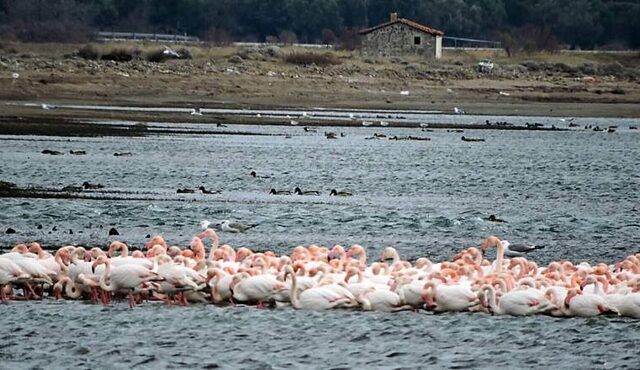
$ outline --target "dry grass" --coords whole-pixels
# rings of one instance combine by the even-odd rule
[[[560,63],[568,65],[593,64],[597,65],[606,64],[617,62],[627,67],[636,67],[640,62],[640,52],[635,51],[629,52],[610,52],[606,51],[598,52],[587,52],[567,51],[551,53],[549,52],[543,52],[531,54],[518,54],[511,57],[507,56],[504,50],[443,50],[443,60],[447,62],[454,62],[459,61],[466,64],[471,63],[476,63],[484,59],[490,59],[501,64],[518,64],[528,61],[542,62],[546,63],[555,64]]]
[[[308,66],[309,65],[323,66],[336,65],[343,63],[334,53],[328,52],[323,53],[309,52],[310,51],[302,52],[294,51],[286,54],[283,59],[285,63]]]

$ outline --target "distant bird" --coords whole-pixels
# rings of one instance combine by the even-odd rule
[[[294,190],[294,193],[297,195],[306,195],[319,196],[321,192],[317,191],[303,191],[298,187],[297,186]]]
[[[419,126],[423,128],[425,128],[429,127],[429,123],[420,123],[420,124]]]
[[[325,132],[325,137],[328,139],[337,139],[337,134],[334,132]]]
[[[449,93],[453,93],[454,92],[451,88],[447,88],[447,92]]]
[[[257,178],[264,179],[271,178],[271,176],[265,175],[257,175],[256,171],[254,170],[253,169],[250,173],[250,177],[251,176],[255,178]]]
[[[257,118],[261,118],[261,114],[259,113],[257,113],[256,116]]]
[[[563,122],[571,122],[575,120],[576,119],[572,117],[570,118],[560,118],[560,121]]]
[[[507,221],[502,219],[497,218],[496,216],[492,214],[487,219],[488,221],[502,223],[507,223]]]
[[[362,126],[368,127],[369,126],[373,125],[373,122],[369,121],[362,121]]]
[[[202,116],[202,113],[200,108],[199,107],[192,109],[193,110],[189,113],[192,115],[197,116]]]
[[[215,229],[220,230],[220,223],[215,223],[215,224],[207,220],[202,220],[200,223],[201,228],[202,230],[206,230],[207,228],[211,228]]]
[[[177,189],[176,193],[183,194],[195,193],[195,191],[194,189],[186,188],[180,188],[182,189]]]
[[[285,190],[277,190],[272,188],[269,193],[269,194],[276,195],[291,195],[291,191]]]
[[[519,257],[523,256],[527,253],[536,250],[544,248],[544,246],[529,244],[511,244],[506,240],[501,240],[502,244],[504,248],[505,256],[510,257]]]
[[[499,94],[505,96],[510,96],[510,93],[505,92],[501,91],[499,91]]]
[[[180,58],[180,56],[177,52],[166,46],[164,46],[163,54],[170,57],[175,58]]]
[[[295,126],[299,124],[299,122],[294,120],[291,120],[290,123],[291,125]]]
[[[341,196],[343,197],[352,196],[353,194],[349,192],[343,191],[337,191],[336,189],[332,189],[329,195],[332,196]]]
[[[380,125],[384,127],[390,126],[389,125],[389,123],[385,121],[380,121]]]
[[[19,78],[20,75],[17,73],[12,73],[12,77],[14,80]]]
[[[199,190],[204,194],[220,194],[221,192],[222,191],[216,190],[208,190],[203,186],[201,186],[197,189]]]
[[[84,183],[83,181],[82,187],[85,189],[100,189],[104,188],[104,185],[100,184],[92,184],[86,181]]]
[[[318,130],[314,129],[308,127],[304,127],[304,131],[307,132],[318,132],[316,131]]]
[[[410,95],[410,91],[404,90],[400,92],[400,95],[404,96],[408,96]]]
[[[308,116],[307,112],[302,112],[301,116],[304,117],[308,117],[309,115]]]
[[[454,113],[457,114],[465,114],[465,111],[457,107],[454,107]]]
[[[53,105],[49,105],[44,103],[42,104],[41,105],[42,109],[47,110],[55,109],[56,107]]]
[[[248,225],[236,222],[232,222],[228,220],[223,220],[220,226],[220,230],[224,232],[228,232],[239,233],[255,227],[259,225],[257,224],[250,224]]]
[[[355,120],[356,118],[356,117],[353,113],[349,113],[349,117],[351,120]]]

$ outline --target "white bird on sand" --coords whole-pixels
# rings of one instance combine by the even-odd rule
[[[409,96],[410,94],[410,92],[405,90],[404,90],[400,92],[400,95],[405,96]]]
[[[505,96],[510,96],[510,93],[505,92],[501,91],[499,91],[499,94]]]
[[[290,124],[294,126],[299,124],[299,122],[294,120],[292,120],[291,119]]]
[[[380,121],[380,125],[384,127],[389,126],[389,123],[385,121]]]
[[[201,116],[202,114],[201,110],[199,109],[201,108],[195,108],[189,113],[192,115],[197,116]]]
[[[257,113],[256,116],[257,118],[261,118],[261,114],[259,113]]]
[[[177,52],[166,46],[164,46],[163,54],[169,56],[173,58],[180,58],[180,56]]]
[[[423,128],[425,128],[429,127],[429,124],[427,123],[420,123],[419,126]]]
[[[46,110],[55,109],[56,107],[52,105],[49,105],[44,103],[42,104],[41,105],[42,109]]]
[[[14,80],[19,78],[19,74],[17,73],[12,73],[12,77]]]
[[[575,120],[576,119],[572,117],[570,118],[560,118],[560,121],[565,122],[571,122]]]
[[[349,113],[349,117],[351,120],[355,120],[356,118],[354,114],[353,113]]]
[[[464,110],[461,109],[457,107],[454,107],[454,113],[457,114],[465,114]]]
[[[362,125],[366,127],[373,125],[373,122],[369,121],[362,121]]]
[[[308,117],[309,115],[308,116],[307,112],[302,112],[301,116],[304,117]]]

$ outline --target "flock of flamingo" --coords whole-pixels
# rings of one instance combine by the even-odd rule
[[[419,258],[413,264],[400,258],[396,250],[390,247],[384,249],[379,260],[368,265],[366,250],[360,244],[345,248],[339,245],[329,248],[315,245],[295,247],[290,255],[278,256],[272,252],[256,253],[245,247],[236,250],[228,244],[220,245],[216,231],[207,229],[192,239],[187,249],[169,245],[158,234],[146,243],[144,252],[136,249],[130,256],[126,243],[112,242],[106,254],[102,249],[67,246],[59,248],[53,256],[36,243],[16,245],[11,252],[0,255],[0,291],[3,304],[13,300],[42,299],[45,295],[59,299],[84,299],[107,304],[113,299],[128,297],[130,308],[146,300],[157,300],[172,304],[188,305],[195,302],[221,304],[253,304],[316,310],[345,308],[389,312],[422,309],[436,312],[480,311],[493,314],[522,315],[545,314],[555,316],[591,316],[611,314],[640,318],[640,254],[631,255],[615,265],[582,263],[575,265],[569,261],[555,261],[543,267],[523,257],[504,259],[504,242],[494,236],[487,237],[479,248],[470,247],[457,254],[449,261],[434,263],[426,258]],[[496,259],[492,262],[484,259],[484,250],[496,247]],[[204,241],[212,243],[207,257]]]

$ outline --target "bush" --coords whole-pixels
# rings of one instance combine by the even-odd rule
[[[329,52],[320,54],[321,53],[305,52],[293,52],[285,55],[284,60],[285,63],[293,64],[302,65],[306,66],[314,64],[318,66],[322,66],[335,65],[341,64],[341,62],[334,54]]]
[[[87,44],[78,51],[77,54],[80,57],[85,59],[96,60],[100,58],[101,56],[100,50],[94,45],[92,44]]]
[[[157,49],[147,53],[146,58],[149,62],[160,63],[167,61],[165,60],[173,59],[177,59],[176,56],[175,56],[168,52],[165,52],[169,49]]]
[[[136,57],[140,55],[140,52],[136,49],[132,50],[125,48],[117,47],[112,49],[106,53],[102,55],[100,59],[104,60],[108,60],[120,62],[124,62],[133,60],[135,56]]]

